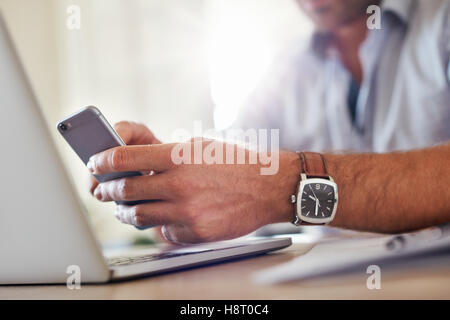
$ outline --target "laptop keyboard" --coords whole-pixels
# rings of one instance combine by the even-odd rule
[[[158,260],[171,258],[198,253],[201,253],[198,251],[193,251],[191,252],[187,251],[182,252],[165,252],[156,254],[152,254],[139,256],[126,257],[108,258],[107,262],[109,266],[123,266],[132,264],[143,263]],[[205,250],[200,252],[202,253],[213,250]]]

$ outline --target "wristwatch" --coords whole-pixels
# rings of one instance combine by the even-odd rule
[[[338,188],[332,177],[328,175],[325,161],[323,155],[319,153],[307,152],[298,152],[301,162],[301,170],[300,179],[297,190],[297,194],[291,195],[291,201],[294,205],[295,218],[292,223],[297,226],[304,225],[321,225],[329,223],[333,220],[337,209],[338,201]]]

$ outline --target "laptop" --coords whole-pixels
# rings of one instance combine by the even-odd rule
[[[79,200],[60,159],[45,121],[11,40],[0,11],[0,88],[1,106],[0,129],[1,142],[0,169],[0,192],[1,196],[0,223],[0,284],[66,283],[70,272],[75,265],[79,272],[81,283],[99,283],[127,279],[181,269],[260,254],[286,247],[292,243],[290,238],[243,239],[180,247],[150,247],[141,251],[138,256],[127,255],[113,259],[106,259],[85,215],[82,204]]]

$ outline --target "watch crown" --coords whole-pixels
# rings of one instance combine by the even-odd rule
[[[291,195],[291,203],[296,203],[296,196],[295,195]]]

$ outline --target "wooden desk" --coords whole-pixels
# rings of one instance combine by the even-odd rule
[[[308,251],[312,247],[304,244],[295,244],[290,247],[280,251],[252,258],[198,268],[130,281],[119,283],[96,285],[82,285],[81,290],[68,290],[65,285],[27,286],[14,286],[0,287],[0,299],[450,299],[450,268],[440,268],[410,270],[404,273],[395,273],[383,272],[382,277],[382,288],[378,290],[368,290],[366,286],[367,275],[364,270],[359,274],[355,274],[324,279],[265,286],[254,284],[251,280],[251,276],[254,271],[288,261]]]

